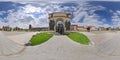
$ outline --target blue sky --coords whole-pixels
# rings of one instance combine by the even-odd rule
[[[28,28],[28,25],[31,24],[35,27],[47,27],[48,25],[48,15],[49,13],[58,12],[66,12],[72,14],[71,21],[72,24],[75,24],[85,26],[94,26],[98,27],[102,26],[107,27],[119,27],[120,25],[120,1],[74,1],[60,2],[62,3],[57,2],[51,3],[39,1],[38,2],[34,1],[28,2],[24,1],[20,2],[11,2],[3,1],[5,2],[0,2],[0,27],[8,25],[12,27],[15,27]]]

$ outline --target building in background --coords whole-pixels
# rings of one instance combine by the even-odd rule
[[[23,31],[23,28],[18,27],[14,27],[13,30],[14,31]]]
[[[73,24],[75,25],[71,25],[71,31],[87,31],[87,30],[84,26],[80,26]]]
[[[31,23],[29,26],[29,31],[48,31],[48,27],[32,27]]]
[[[87,31],[87,29],[83,26],[77,26],[77,30],[80,31]]]
[[[115,30],[120,31],[120,27],[116,27],[118,28],[115,28]]]
[[[99,29],[94,26],[90,26],[90,30],[93,31],[97,31]]]
[[[107,27],[106,30],[107,31],[111,31],[113,29],[111,27]]]
[[[101,31],[105,31],[107,29],[104,27],[99,27],[98,30]]]
[[[77,25],[71,25],[71,31],[77,31]]]
[[[13,29],[11,27],[7,26],[3,26],[2,29],[2,31],[11,31]]]
[[[0,31],[2,31],[2,28],[0,28]]]

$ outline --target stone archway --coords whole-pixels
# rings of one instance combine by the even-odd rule
[[[61,29],[64,29],[59,31],[63,31],[63,32],[70,31],[70,26],[71,24],[70,25],[71,15],[69,13],[64,13],[64,12],[55,12],[55,13],[51,13],[51,14],[49,14],[49,31],[54,31],[54,32],[57,32],[58,30],[57,29],[58,29],[57,23],[60,21],[63,23],[59,25],[63,25],[61,26]],[[60,27],[60,26],[59,26]],[[60,29],[60,28],[59,29]]]
[[[59,34],[64,34],[65,30],[64,32],[65,28],[64,23],[62,19],[60,21],[59,18],[56,22],[56,27],[55,25],[56,32],[61,33]]]

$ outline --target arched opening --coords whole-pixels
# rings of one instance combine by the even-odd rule
[[[49,18],[49,30],[52,32],[56,33],[56,34],[60,33],[61,34],[65,34],[70,31],[71,27],[71,21],[70,21],[71,19],[71,15],[69,13],[61,12],[53,12],[55,13],[50,13],[49,16],[48,20]],[[54,21],[51,21],[52,20]],[[58,32],[59,33],[57,33],[57,32]]]
[[[59,34],[64,34],[64,29],[63,22],[61,21],[57,21],[56,26],[57,24],[56,28],[56,32],[61,33]]]

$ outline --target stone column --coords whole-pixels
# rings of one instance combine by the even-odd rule
[[[56,31],[56,24],[55,22],[54,31],[55,33]]]
[[[63,22],[64,32],[65,34],[66,31],[65,22]]]

